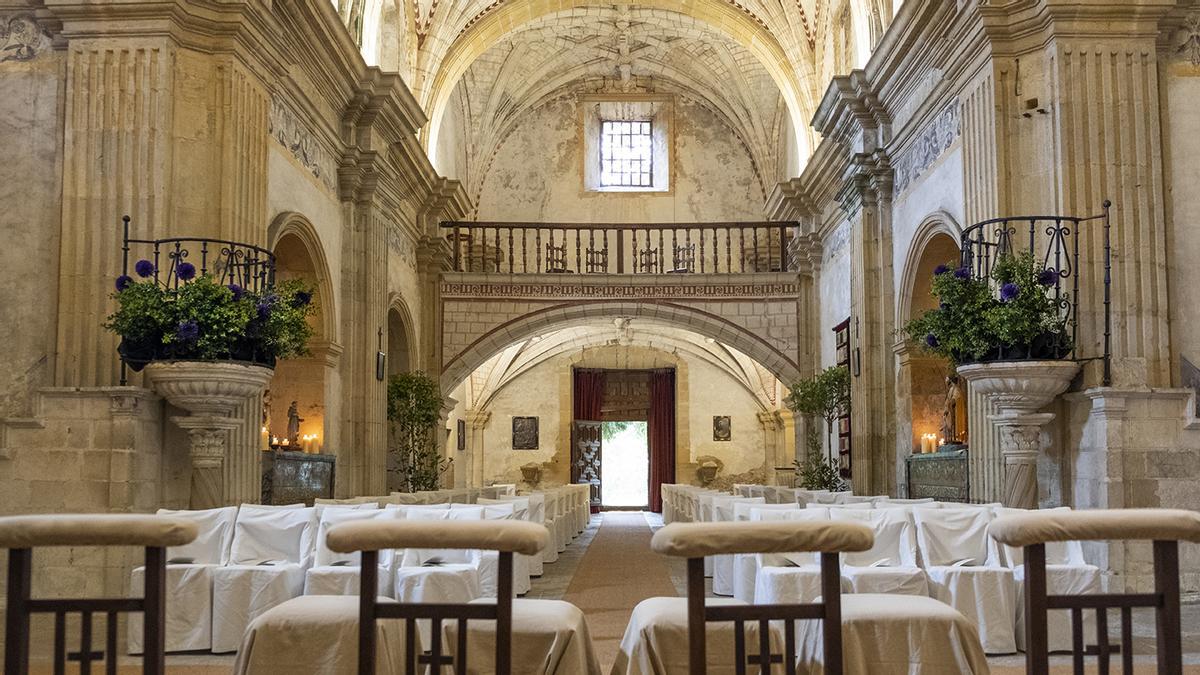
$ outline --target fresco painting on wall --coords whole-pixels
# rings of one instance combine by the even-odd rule
[[[517,450],[535,450],[539,448],[538,437],[538,424],[539,418],[535,416],[531,417],[515,416],[512,419],[512,449]]]
[[[713,416],[713,441],[731,441],[731,420],[730,416]]]

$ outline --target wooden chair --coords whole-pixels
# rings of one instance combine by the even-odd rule
[[[781,661],[786,675],[795,675],[796,669],[795,621],[816,619],[821,621],[826,675],[839,675],[842,671],[841,594],[840,553],[867,551],[874,545],[871,530],[861,524],[845,522],[764,521],[760,522],[674,523],[658,531],[651,541],[652,550],[664,555],[687,558],[687,595],[688,661],[690,675],[705,675],[707,659],[707,623],[733,622],[735,633],[735,666],[739,674],[746,672],[746,665],[756,665],[763,675],[770,673],[772,665]],[[815,552],[820,554],[822,602],[766,605],[729,604],[710,606],[705,603],[704,560],[708,556],[747,553]],[[782,655],[771,653],[771,621],[784,621],[784,651]],[[747,655],[743,631],[747,621],[758,626],[758,652]]]
[[[467,673],[467,621],[472,620],[496,620],[495,671],[498,675],[511,674],[513,586],[513,554],[537,555],[549,542],[546,527],[523,521],[435,521],[377,520],[344,523],[330,529],[325,543],[331,550],[340,553],[361,552],[362,577],[360,582],[358,672],[362,675],[374,675],[376,668],[376,624],[379,619],[402,619],[406,621],[406,672],[411,675],[430,669],[435,672],[451,665],[456,673]],[[423,603],[403,604],[379,603],[376,595],[379,553],[382,549],[473,549],[499,552],[497,600],[495,604],[437,604]],[[416,623],[417,619],[430,619],[432,624],[429,654],[417,654]],[[457,646],[453,656],[447,654],[442,642],[442,622],[457,621]]]
[[[64,514],[0,517],[0,547],[8,549],[8,576],[4,675],[23,675],[29,671],[30,617],[37,612],[55,614],[53,672],[64,672],[66,659],[66,614],[73,612],[81,613],[80,649],[77,658],[82,672],[89,672],[93,661],[105,660],[108,673],[117,673],[117,614],[124,612],[144,612],[144,640],[143,673],[161,675],[165,669],[164,651],[166,604],[166,548],[188,544],[195,539],[198,532],[196,524],[188,520],[150,515],[124,514]],[[145,593],[143,598],[79,599],[31,599],[32,548],[50,546],[136,546],[145,548]],[[92,618],[94,613],[105,613],[107,618],[105,652],[92,650]]]
[[[1191,511],[1163,509],[1113,509],[1072,511],[1034,511],[997,518],[990,526],[990,535],[1003,544],[1024,549],[1026,621],[1026,672],[1032,675],[1048,674],[1047,614],[1050,609],[1071,609],[1074,672],[1083,673],[1084,664],[1083,609],[1095,609],[1096,616],[1098,665],[1102,673],[1108,673],[1111,648],[1108,641],[1106,609],[1119,608],[1121,612],[1121,656],[1123,673],[1133,673],[1132,626],[1132,609],[1136,607],[1154,608],[1156,613],[1157,665],[1160,675],[1182,674],[1182,651],[1178,549],[1178,541],[1200,543],[1200,514]],[[1046,543],[1091,540],[1147,540],[1153,542],[1154,593],[1047,595]]]

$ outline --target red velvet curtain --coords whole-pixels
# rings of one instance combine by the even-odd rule
[[[605,384],[605,374],[604,370],[580,369],[574,369],[574,420],[601,421]]]
[[[650,509],[655,512],[662,512],[661,484],[675,482],[675,448],[676,444],[675,395],[675,370],[653,370],[650,382],[650,405],[648,419],[649,453],[649,493]]]

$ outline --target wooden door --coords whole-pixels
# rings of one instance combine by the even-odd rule
[[[571,478],[573,483],[590,485],[590,503],[595,510],[600,504],[602,437],[602,421],[575,420],[572,431],[572,449]]]

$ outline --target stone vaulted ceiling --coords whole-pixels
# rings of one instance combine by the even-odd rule
[[[526,111],[562,95],[584,92],[628,93],[645,92],[677,94],[705,106],[722,118],[750,154],[765,193],[770,183],[780,179],[780,138],[790,117],[779,90],[762,64],[745,48],[699,20],[674,12],[629,5],[570,9],[529,22],[489,48],[473,62],[458,84],[451,104],[460,106],[462,128],[456,131],[465,137],[467,175],[463,176],[470,194],[476,199],[492,157]]]
[[[347,22],[354,25],[354,7],[365,7],[363,33],[380,30],[379,66],[402,74],[431,119],[423,138],[430,149],[437,149],[444,117],[465,77],[474,94],[470,112],[473,123],[506,123],[525,106],[534,105],[563,90],[613,87],[635,91],[667,91],[691,97],[723,115],[750,150],[761,173],[770,173],[776,160],[762,148],[778,141],[777,126],[790,123],[798,156],[806,156],[811,145],[808,124],[820,92],[815,65],[822,34],[829,31],[826,0],[640,0],[634,3],[599,2],[595,0],[393,0],[335,0]],[[470,138],[471,152],[484,158],[495,138]]]

